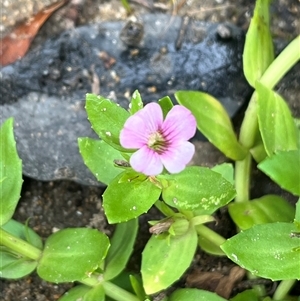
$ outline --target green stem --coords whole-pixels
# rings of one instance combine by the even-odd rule
[[[253,289],[255,292],[257,296],[262,297],[266,295],[266,289],[264,285],[263,285],[255,284],[257,285],[253,285]],[[258,277],[254,275],[250,272],[248,270],[247,274],[247,278],[250,279],[258,279]]]
[[[0,245],[2,245],[19,254],[30,259],[37,260],[40,258],[42,251],[25,241],[11,234],[4,230],[4,229],[0,228]]]
[[[280,300],[284,300],[282,299],[286,298],[286,297],[290,290],[293,286],[295,284],[296,280],[293,279],[289,280],[285,280],[281,281],[276,290],[273,296],[273,300],[275,301]]]
[[[80,282],[88,286],[92,287],[97,285],[102,284],[103,287],[105,292],[105,295],[117,301],[139,301],[139,298],[131,293],[125,290],[111,282],[107,281],[104,280],[102,275],[98,274],[94,274],[80,281]]]
[[[300,53],[299,49],[300,41],[300,34],[282,51],[263,74],[260,80],[266,87],[272,89],[300,58]],[[258,130],[257,107],[256,92],[254,92],[251,98],[241,127],[239,141],[243,146],[250,150],[254,146],[255,140]],[[238,202],[243,202],[249,200],[250,173],[251,165],[251,157],[249,153],[244,160],[236,162],[235,175],[237,195],[235,200]]]
[[[202,225],[198,225],[195,227],[199,236],[204,238],[210,242],[217,247],[218,247],[220,252],[219,251],[220,256],[222,254],[226,255],[225,254],[222,249],[221,251],[220,245],[224,243],[226,240],[226,239],[217,233],[206,226]]]
[[[103,285],[105,292],[106,295],[111,298],[118,301],[140,301],[138,297],[119,287],[111,282],[104,282]]]

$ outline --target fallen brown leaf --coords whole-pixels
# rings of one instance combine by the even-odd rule
[[[245,274],[245,270],[237,266],[235,266],[230,270],[229,275],[224,275],[221,273],[216,271],[212,272],[203,272],[195,271],[187,277],[186,282],[187,287],[194,287],[196,288],[208,290],[216,293],[220,296],[227,299],[229,298],[234,287],[237,282],[241,281]]]
[[[61,0],[42,11],[38,13],[34,16],[27,22],[22,24],[16,28],[9,34],[3,38],[0,42],[0,64],[3,66],[10,64],[23,57],[26,53],[32,41],[38,32],[40,28],[53,12],[70,0]]]

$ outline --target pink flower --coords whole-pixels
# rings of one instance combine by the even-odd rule
[[[149,176],[154,176],[160,174],[163,170],[164,166],[169,173],[177,173],[183,170],[193,157],[195,150],[194,145],[186,140],[193,137],[196,131],[196,120],[190,111],[186,108],[176,104],[168,113],[164,121],[163,118],[163,113],[159,104],[155,103],[150,103],[133,115],[128,118],[120,134],[120,142],[122,147],[130,149],[138,149],[130,158],[131,167],[135,170]]]

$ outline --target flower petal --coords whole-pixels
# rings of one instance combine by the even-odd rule
[[[163,119],[163,114],[160,106],[156,103],[150,103],[133,115],[128,118],[125,123],[123,128],[120,133],[120,142],[123,148],[129,148],[133,149],[140,148],[147,144],[148,140],[150,134],[155,132],[162,127]]]
[[[170,146],[170,148],[164,153],[160,156],[160,158],[163,164],[168,171],[168,172],[173,173],[178,173],[182,171],[190,161],[192,158],[194,154],[195,150],[195,146],[191,143],[187,141],[184,141],[180,143],[179,144]]]
[[[196,119],[188,109],[180,105],[175,105],[169,112],[166,117],[163,123],[162,128],[163,134],[168,141],[172,143],[177,141],[188,140],[194,136],[196,132]]]
[[[152,176],[160,174],[163,170],[163,165],[158,154],[152,150],[147,147],[149,146],[144,146],[137,151],[131,156],[130,161],[131,167],[135,170],[149,176]]]

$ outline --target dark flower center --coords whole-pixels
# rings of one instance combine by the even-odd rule
[[[158,131],[153,133],[149,136],[147,146],[159,154],[161,154],[167,149],[168,145],[168,140],[167,142],[163,135],[160,131]]]

